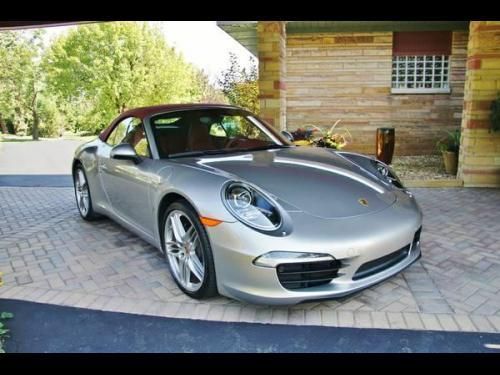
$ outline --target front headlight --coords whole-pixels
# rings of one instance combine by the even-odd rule
[[[402,183],[395,173],[390,167],[383,163],[377,160],[371,160],[374,165],[381,178],[385,181],[401,189],[405,189]]]
[[[280,227],[282,220],[276,205],[267,197],[262,193],[258,191],[254,188],[246,184],[235,182],[226,186],[223,196],[223,201],[227,209],[234,215],[236,219],[253,228],[265,231],[274,231]]]

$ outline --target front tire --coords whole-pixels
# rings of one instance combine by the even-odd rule
[[[91,221],[98,219],[100,216],[94,211],[89,187],[87,177],[84,170],[83,166],[79,163],[74,170],[73,176],[75,195],[77,205],[80,215],[84,220]]]
[[[195,211],[186,201],[176,201],[165,210],[162,221],[162,228],[163,238],[162,245],[173,279],[181,290],[190,297],[197,299],[209,298],[217,294],[215,269],[212,252],[208,236]]]

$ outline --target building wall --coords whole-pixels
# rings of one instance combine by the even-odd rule
[[[467,68],[462,125],[462,140],[461,144],[458,176],[464,181],[464,186],[487,187],[500,187],[500,132],[491,132],[490,112],[491,103],[497,96],[500,91],[500,21],[472,21],[470,25],[470,34],[468,47]]]
[[[435,143],[446,131],[459,128],[461,119],[467,43],[467,32],[454,32],[451,62],[451,94],[417,95],[392,95],[390,91],[392,63],[392,32],[362,33],[287,34],[287,129],[293,130],[306,125],[315,125],[327,130],[338,119],[343,120],[337,127],[346,126],[353,138],[353,142],[346,149],[373,154],[375,150],[375,136],[377,128],[391,126],[396,127],[396,155],[428,154],[436,152]]]

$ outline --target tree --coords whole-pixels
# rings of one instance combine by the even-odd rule
[[[254,113],[259,113],[258,86],[258,78],[257,67],[250,58],[251,66],[249,70],[240,66],[237,56],[233,53],[229,53],[230,67],[225,71],[222,74],[218,81],[219,85],[222,87],[222,91],[228,99],[231,104],[245,108]]]
[[[79,26],[54,42],[44,60],[50,90],[56,97],[68,121],[76,121],[72,127],[98,132],[120,113],[131,107],[159,104],[169,102],[183,102],[196,100],[192,85],[195,84],[196,69],[185,61],[174,49],[168,46],[159,29],[151,27],[145,23],[135,22],[108,22]]]
[[[0,32],[0,112],[3,125],[3,116],[13,118],[15,132],[19,131],[24,132],[30,130],[34,140],[38,140],[38,128],[40,123],[39,108],[39,101],[43,88],[43,82],[40,61],[43,48],[41,37],[43,31],[38,30],[34,32]]]
[[[201,103],[212,103],[227,104],[228,100],[221,90],[214,87],[209,81],[208,77],[202,69],[196,72],[194,77],[195,83],[192,87],[193,87],[193,97],[197,98],[197,101]]]

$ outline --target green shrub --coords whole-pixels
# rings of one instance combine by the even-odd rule
[[[447,136],[439,140],[436,145],[439,151],[442,152],[448,151],[451,152],[458,152],[460,147],[460,141],[461,135],[460,128],[456,130],[451,132],[447,132]]]

